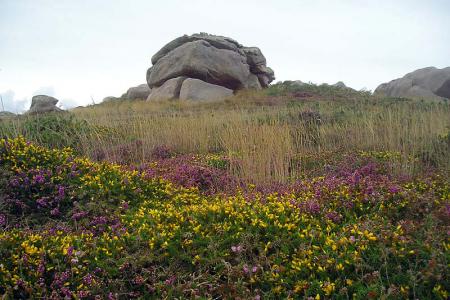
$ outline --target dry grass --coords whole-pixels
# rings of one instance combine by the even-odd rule
[[[144,161],[147,156],[145,152],[158,145],[166,145],[182,153],[224,153],[239,159],[239,163],[232,166],[233,172],[245,178],[251,178],[258,181],[271,180],[286,180],[290,177],[301,176],[303,166],[293,161],[293,157],[299,157],[313,153],[345,152],[362,150],[369,151],[394,151],[402,153],[403,162],[400,166],[408,172],[416,172],[419,165],[411,162],[411,157],[419,157],[424,153],[440,153],[436,141],[439,137],[448,134],[450,123],[450,112],[449,105],[441,103],[426,103],[411,101],[391,101],[373,98],[359,101],[342,101],[338,102],[321,100],[289,101],[285,98],[274,100],[262,95],[248,94],[224,103],[160,102],[155,103],[137,102],[125,102],[74,111],[78,118],[88,120],[92,125],[112,127],[122,137],[141,140],[144,144],[144,151],[136,154],[136,161]],[[101,135],[93,144],[91,137],[87,142],[87,148],[91,150],[99,146],[110,148],[117,144],[118,140],[106,140]],[[445,156],[433,157],[441,167],[449,167]],[[321,117],[320,121],[314,119],[315,114]]]

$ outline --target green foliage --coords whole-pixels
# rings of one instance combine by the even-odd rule
[[[223,170],[227,170],[228,169],[230,165],[230,161],[226,157],[215,155],[209,155],[206,157],[206,161],[207,165],[208,165],[215,168]]]
[[[73,115],[69,114],[47,114],[26,119],[23,124],[22,134],[29,140],[36,141],[43,145],[50,147],[54,147],[58,148],[69,147],[77,148],[80,142],[80,136],[81,136],[90,132],[91,128],[86,121],[82,121],[75,119]]]
[[[267,90],[266,93],[271,96],[287,96],[295,98],[305,98],[303,99],[322,97],[326,97],[332,100],[345,99],[351,99],[357,97],[360,101],[370,97],[370,92],[365,90],[357,91],[350,88],[344,88],[326,84],[317,85],[312,83],[306,83],[300,84],[293,81],[283,81],[270,86]]]
[[[95,150],[99,145],[98,140],[106,140],[111,139],[118,140],[122,142],[130,139],[130,135],[118,135],[114,129],[109,127],[90,124],[88,121],[77,118],[73,113],[50,113],[41,115],[29,116],[24,116],[6,121],[0,123],[0,137],[11,138],[22,136],[28,140],[50,148],[62,148],[69,147],[76,151],[76,153],[85,154],[91,149],[85,147],[88,140],[95,145]]]

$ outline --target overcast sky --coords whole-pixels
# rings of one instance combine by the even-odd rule
[[[416,69],[428,66],[445,67],[450,66],[450,0],[330,0],[326,1],[314,0],[228,0],[224,1],[202,0],[159,0],[0,0],[0,91],[7,110],[17,112],[28,108],[32,95],[47,94],[57,97],[65,107],[90,104],[93,100],[98,103],[107,95],[119,96],[132,86],[144,83],[151,56],[165,44],[180,35],[204,32],[232,37],[246,46],[259,46],[267,59],[268,66],[272,67],[278,80],[298,80],[317,83],[343,81],[352,88],[373,90],[379,84],[401,76]]]

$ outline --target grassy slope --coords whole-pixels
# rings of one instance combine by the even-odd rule
[[[431,102],[371,97],[368,93],[339,89],[328,86],[312,86],[296,87],[285,84],[274,86],[263,92],[245,92],[228,101],[216,103],[201,103],[176,101],[148,103],[140,101],[129,102],[125,101],[98,105],[73,111],[76,119],[85,121],[88,126],[68,125],[69,131],[59,128],[52,128],[63,142],[77,140],[69,146],[75,146],[79,152],[92,158],[97,158],[100,151],[105,158],[114,159],[128,146],[127,161],[138,163],[147,161],[151,152],[155,147],[164,145],[179,153],[204,154],[208,153],[223,154],[234,159],[229,167],[236,176],[261,182],[278,181],[285,182],[302,176],[316,167],[320,168],[335,156],[339,159],[340,154],[358,151],[384,151],[397,152],[399,156],[397,169],[408,174],[423,173],[428,167],[436,167],[446,171],[450,170],[450,162],[448,158],[450,121],[450,105],[446,102]],[[16,135],[20,133],[39,142],[41,138],[35,129],[37,121],[27,127],[21,122],[15,123],[15,128],[5,135]],[[129,146],[137,142],[141,147]]]

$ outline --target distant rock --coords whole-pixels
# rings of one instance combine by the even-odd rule
[[[59,100],[53,97],[45,95],[37,95],[32,97],[32,102],[30,108],[26,113],[27,114],[37,114],[53,112],[59,112],[64,111],[55,105],[59,102]]]
[[[333,86],[339,88],[349,88],[343,83],[345,82],[340,81],[332,85]]]
[[[292,85],[300,87],[303,86],[308,85],[308,84],[300,80],[294,80],[296,81],[292,81]]]
[[[236,41],[227,37],[212,35],[205,33],[186,35],[177,38],[166,45],[151,58],[153,66],[147,70],[147,84],[153,91],[148,100],[165,97],[176,98],[180,81],[172,81],[169,85],[165,83],[175,78],[188,78],[197,79],[216,86],[220,86],[233,91],[241,89],[260,89],[268,86],[275,78],[273,70],[266,66],[266,59],[258,47],[244,47]]]
[[[433,67],[426,67],[428,68],[419,69],[405,75],[405,76],[380,85],[375,89],[374,94],[377,95],[392,97],[419,98],[446,98],[450,99],[450,67],[440,69]]]
[[[233,90],[217,85],[211,84],[198,79],[193,79],[189,78],[184,81],[181,87],[180,94],[179,98],[183,100],[222,100],[233,96]]]
[[[105,97],[102,101],[102,103],[112,102],[117,101],[122,99],[117,97],[111,96],[107,96],[109,97]]]
[[[141,99],[146,100],[149,95],[151,91],[151,90],[147,84],[141,84],[137,86],[129,88],[125,94],[124,98],[128,100],[132,100]]]
[[[17,115],[11,112],[5,111],[1,111],[0,114],[0,120],[3,119],[7,119],[12,118],[16,116]]]

